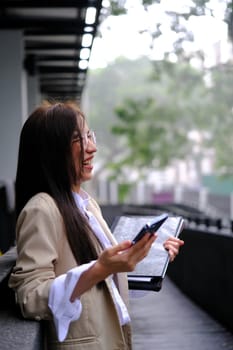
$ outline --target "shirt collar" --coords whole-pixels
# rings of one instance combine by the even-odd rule
[[[81,188],[79,193],[75,192],[73,192],[74,199],[77,206],[84,211],[88,209],[87,208],[89,201],[90,198],[87,192],[82,189]]]

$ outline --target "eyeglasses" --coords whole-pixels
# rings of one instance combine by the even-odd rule
[[[89,140],[90,141],[95,144],[96,144],[96,138],[95,134],[93,130],[89,130],[81,136],[81,137],[83,143],[83,147],[86,148],[88,144]],[[72,143],[75,142],[80,142],[80,137],[78,136],[74,136],[73,141],[72,139]]]

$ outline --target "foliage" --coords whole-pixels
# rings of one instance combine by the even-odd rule
[[[209,107],[209,99],[208,90],[205,85],[202,75],[188,64],[177,64],[165,61],[154,63],[159,71],[160,79],[151,81],[151,96],[143,99],[127,99],[120,105],[116,109],[116,114],[118,118],[118,123],[112,129],[113,133],[124,139],[124,143],[120,159],[114,159],[114,166],[111,168],[118,172],[126,165],[141,169],[141,173],[146,172],[148,166],[159,169],[169,166],[174,159],[183,159],[192,153],[192,142],[189,137],[189,131],[196,129],[200,129]]]
[[[124,98],[143,98],[147,96],[150,88],[147,83],[148,79],[152,71],[150,60],[146,56],[134,61],[128,60],[124,58],[120,58],[105,68],[94,70],[90,70],[88,81],[88,88],[87,93],[89,109],[88,116],[88,120],[95,131],[96,132],[98,144],[101,149],[101,156],[104,156],[106,160],[111,159],[118,154],[119,142],[111,133],[111,129],[116,122],[116,116],[114,111],[115,107],[121,103]]]
[[[90,110],[88,114],[91,126],[96,132],[103,164],[109,164],[112,176],[126,180],[135,168],[139,171],[141,175],[146,174],[149,166],[157,169],[165,167],[177,159],[185,159],[192,156],[194,143],[189,137],[189,131],[196,130],[203,136],[201,145],[203,154],[210,149],[214,150],[216,157],[216,168],[222,174],[228,175],[232,174],[232,132],[233,128],[232,107],[232,93],[233,77],[231,64],[221,66],[213,68],[208,73],[208,84],[205,83],[207,77],[200,71],[195,69],[188,63],[172,63],[168,61],[156,61],[151,63],[146,57],[133,61],[120,59],[105,69],[95,71],[90,74],[89,92]],[[109,131],[113,129],[113,134]]]
[[[233,122],[232,113],[232,86],[233,82],[232,65],[220,66],[215,67],[209,71],[205,69],[194,69],[190,64],[192,57],[198,57],[203,64],[203,52],[186,53],[184,42],[193,40],[193,36],[186,28],[186,21],[192,16],[216,16],[209,0],[193,0],[189,8],[184,13],[166,12],[170,19],[171,30],[177,33],[173,51],[177,59],[176,63],[170,62],[171,52],[166,52],[163,60],[151,62],[144,57],[133,62],[122,58],[114,62],[105,69],[91,72],[89,80],[89,99],[94,106],[90,111],[90,119],[92,127],[97,131],[98,141],[106,163],[110,163],[111,175],[123,180],[127,185],[122,191],[123,195],[128,189],[129,175],[135,169],[139,170],[141,176],[146,175],[148,167],[157,169],[165,167],[177,159],[186,159],[190,157],[201,159],[203,154],[211,149],[214,153],[216,158],[216,168],[222,175],[233,176],[233,169],[232,152],[233,148],[232,139]],[[119,1],[115,0],[111,2],[113,11],[112,16],[127,12],[125,0]],[[225,19],[229,26],[229,36],[232,26],[232,1],[218,0],[226,5],[226,12]],[[193,130],[199,131],[201,149],[195,154],[195,145],[188,133]],[[153,30],[148,28],[154,46],[161,33],[161,24],[157,23]],[[161,1],[142,1],[145,10],[154,3],[159,4]],[[114,131],[112,136],[110,130]]]
[[[188,30],[186,25],[188,20],[192,17],[203,16],[209,16],[214,17],[218,15],[214,9],[214,3],[210,0],[193,0],[189,2],[189,7],[178,13],[174,11],[166,11],[167,16],[170,20],[170,29],[176,34],[176,38],[173,44],[173,51],[179,59],[184,60],[189,60],[194,56],[201,54],[197,52],[186,54],[184,43],[187,42],[193,41],[193,34]],[[229,32],[229,37],[233,42],[233,0],[218,0],[218,4],[223,4],[225,7],[225,16],[224,21],[228,24]],[[110,0],[109,14],[113,16],[124,14],[128,13],[127,0]],[[156,47],[157,43],[156,41],[162,33],[161,28],[162,23],[157,23],[155,27],[151,29],[150,27],[145,29],[150,35],[152,39],[151,47]],[[139,1],[146,11],[147,11],[149,7],[154,5],[158,5],[163,1],[159,0],[143,0]],[[171,53],[170,51],[165,53],[168,57]]]
[[[207,150],[211,148],[215,151],[216,162],[215,164],[217,171],[225,176],[233,176],[233,163],[231,155],[233,149],[232,140],[233,121],[232,114],[232,96],[231,91],[233,82],[232,65],[214,67],[208,74],[206,70],[202,72],[203,77],[208,76],[213,86],[204,85],[200,76],[188,73],[190,66],[186,65],[186,70],[182,68],[182,74],[177,64],[175,71],[169,60],[171,52],[167,52],[163,61],[154,63],[154,71],[150,79],[161,83],[161,91],[154,90],[155,100],[148,109],[153,111],[153,118],[157,122],[159,118],[163,121],[167,119],[167,125],[173,125],[174,144],[176,145],[177,157],[182,156],[182,151],[185,145],[188,154],[190,150],[190,141],[181,134],[182,127],[178,133],[173,124],[185,126],[186,130],[197,129],[203,136],[201,146]],[[166,143],[164,143],[166,132],[162,129],[158,138],[151,119],[143,109],[150,100],[140,101],[131,101],[127,99],[116,110],[119,119],[124,126],[112,128],[114,133],[128,134],[128,148],[132,149],[133,141],[141,138],[144,147],[137,144],[134,151],[128,152],[118,165],[128,162],[143,165],[150,164],[154,147],[146,145],[146,141],[141,134],[146,132],[136,114],[136,106],[132,112],[132,118],[135,111],[135,126],[127,120],[128,109],[135,103],[138,109],[142,109],[140,113],[146,121],[150,131],[154,132],[162,146],[163,159],[157,160],[157,166],[166,166],[174,157],[172,151],[167,151]],[[202,52],[185,52],[184,41],[193,41],[193,34],[187,30],[186,23],[193,16],[217,16],[211,0],[193,0],[188,8],[181,12],[167,11],[170,21],[170,29],[177,34],[173,46],[173,50],[179,62],[188,62],[194,57],[198,57],[201,63],[204,59]],[[228,25],[229,38],[233,41],[233,0],[219,0],[225,7],[225,20]],[[152,29],[148,28],[154,45],[161,34],[161,22]],[[150,5],[161,3],[160,1],[141,1],[146,10]],[[161,95],[168,96],[167,105],[161,105]],[[123,1],[120,6],[125,6],[128,1]],[[182,81],[186,83],[183,90],[181,86]],[[134,160],[138,151],[137,162]],[[199,83],[195,84],[198,78]]]

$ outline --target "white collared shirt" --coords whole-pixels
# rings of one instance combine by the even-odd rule
[[[82,273],[91,267],[96,261],[92,261],[89,263],[78,266],[68,271],[67,273],[55,278],[51,286],[49,294],[49,300],[48,304],[53,314],[54,321],[59,341],[63,341],[66,337],[68,332],[69,326],[71,322],[79,319],[82,311],[82,305],[80,299],[76,299],[72,304],[70,301],[70,297],[76,284],[78,281]],[[88,218],[89,223],[95,234],[103,246],[104,249],[113,246],[102,229],[98,221],[93,214],[89,211],[87,209],[89,198],[88,194],[82,189],[79,193],[73,193],[76,204],[84,215]],[[131,321],[127,309],[119,293],[112,276],[111,277],[112,289],[113,293],[113,297],[121,326]]]

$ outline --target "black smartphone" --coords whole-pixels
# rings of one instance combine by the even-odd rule
[[[133,246],[137,242],[148,232],[152,234],[155,233],[166,220],[168,218],[168,214],[166,213],[163,214],[159,216],[155,218],[157,219],[151,224],[148,224],[144,225],[140,231],[135,237],[132,241]]]

